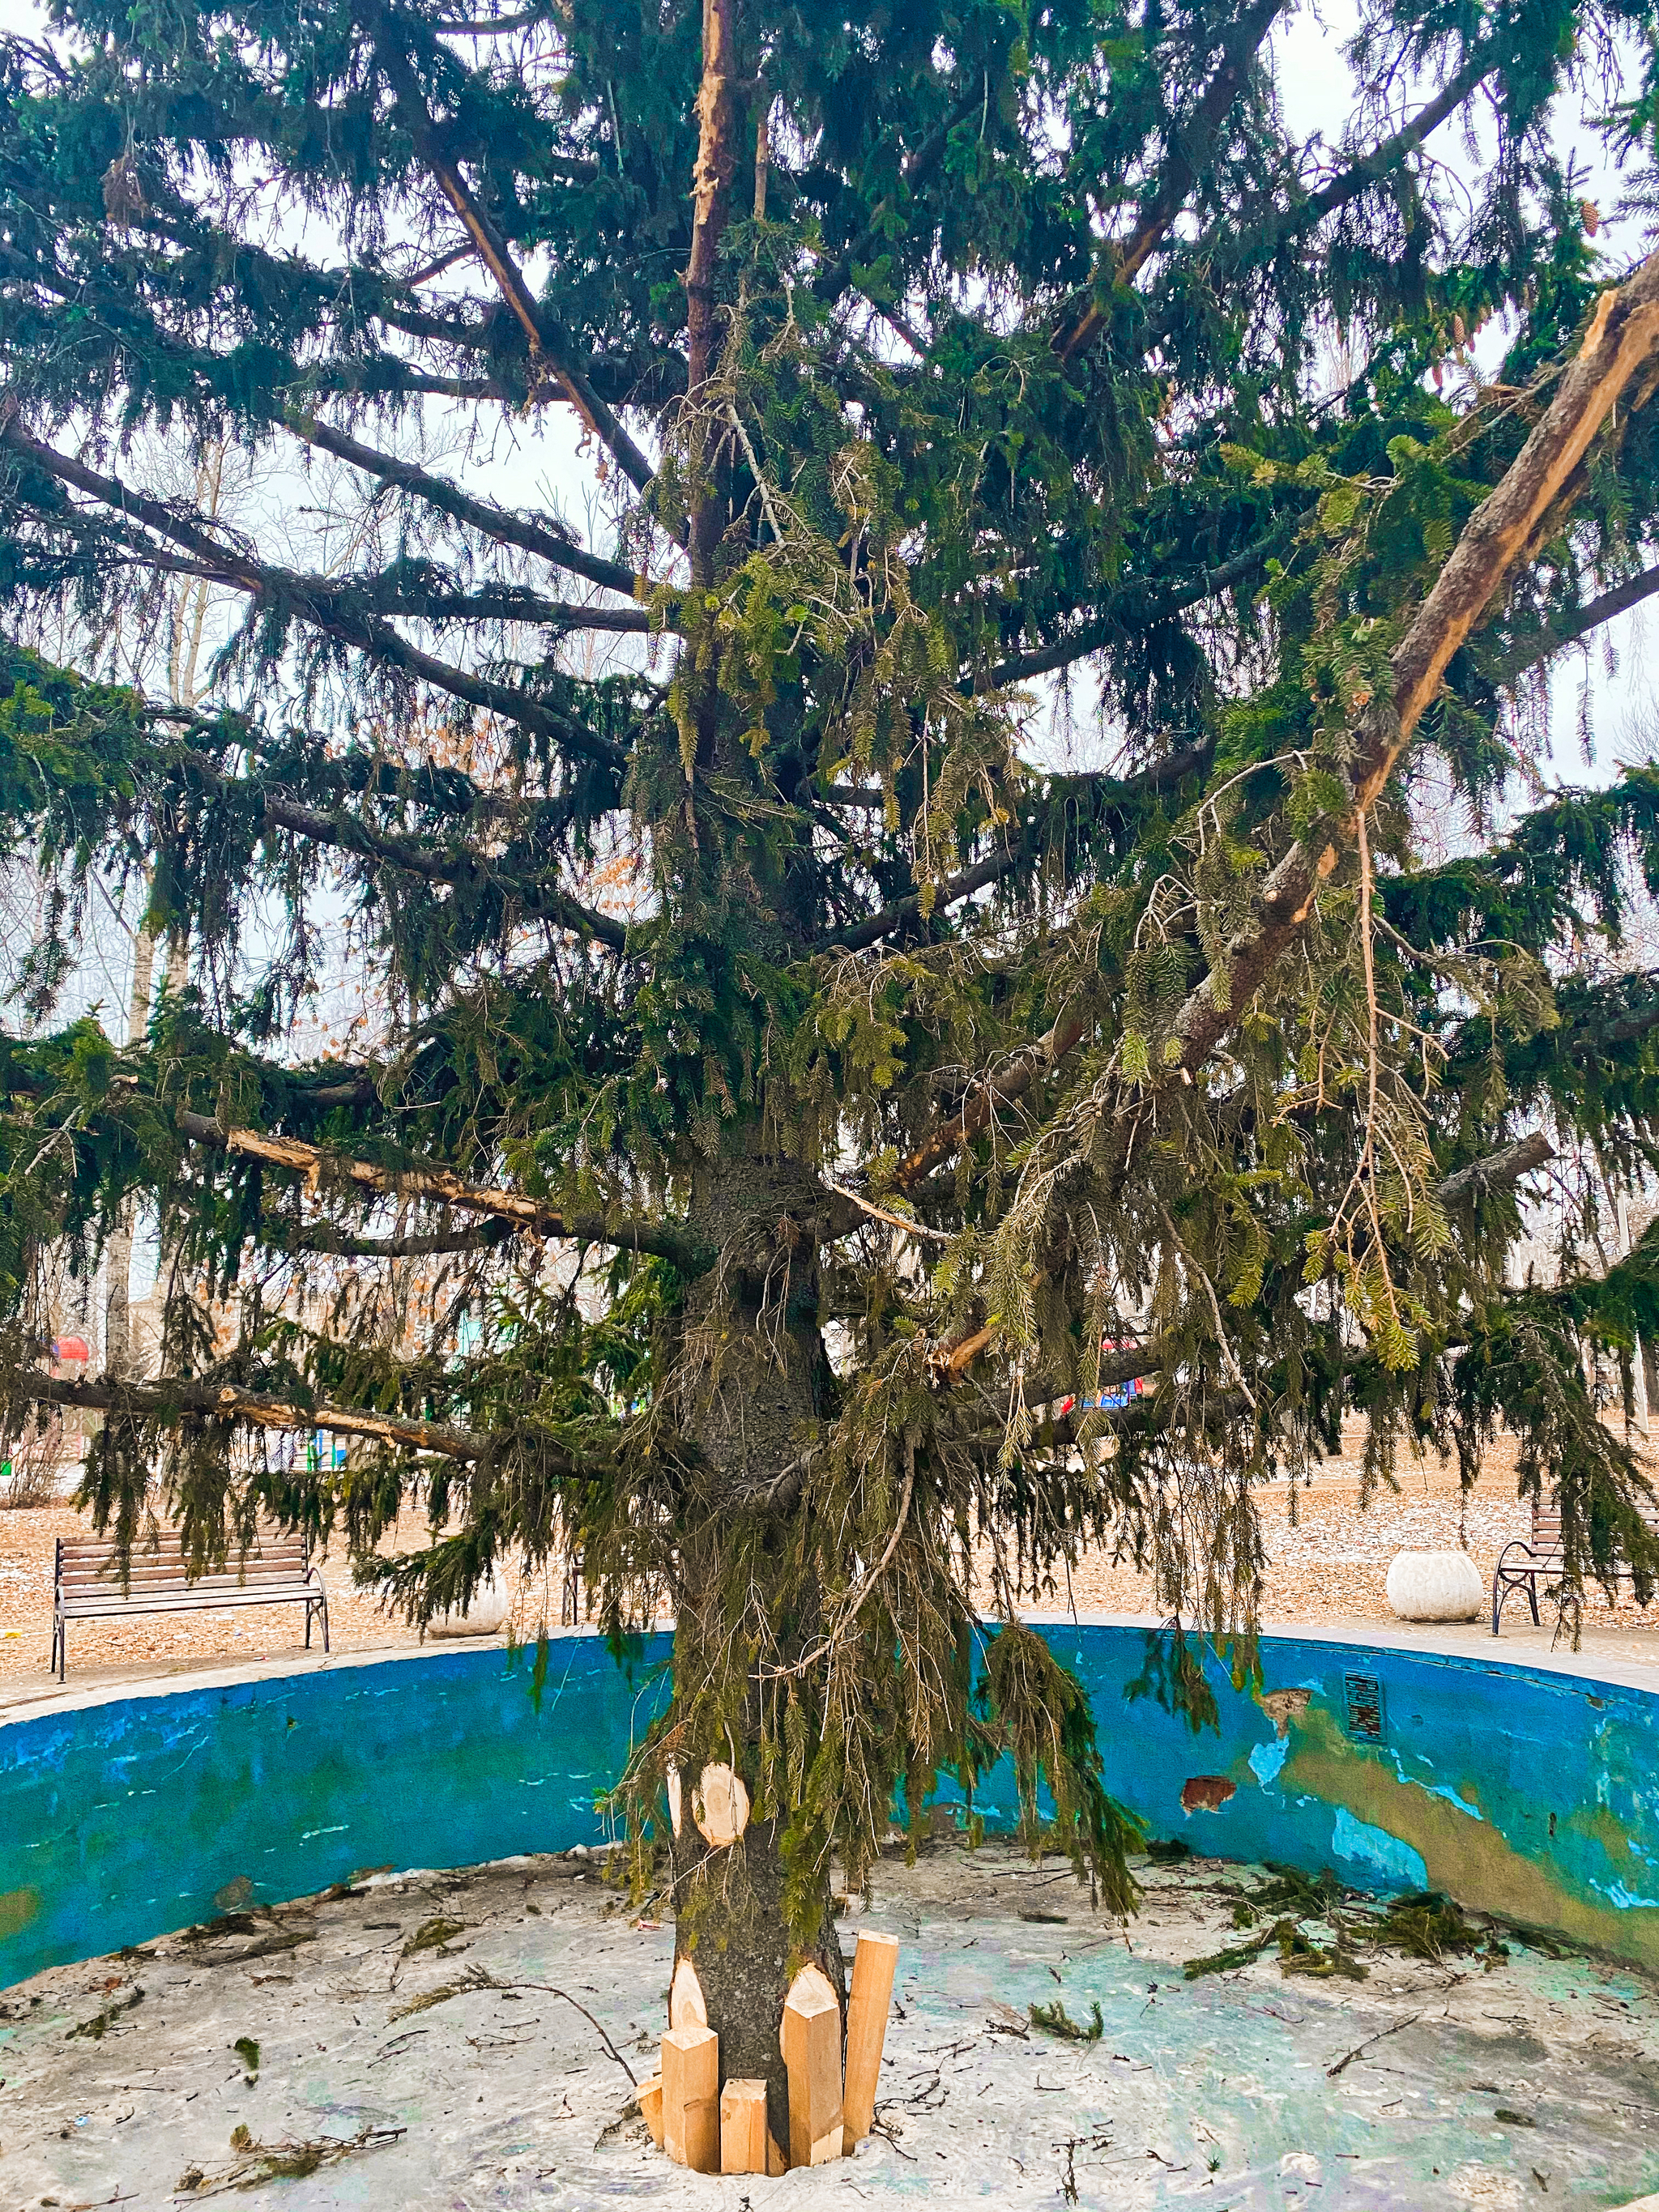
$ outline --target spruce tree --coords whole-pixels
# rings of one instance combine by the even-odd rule
[[[1278,98],[1282,0],[926,0],[838,9],[755,0],[483,0],[464,19],[436,0],[59,0],[51,30],[0,48],[0,776],[7,852],[54,887],[0,1054],[2,1406],[100,1411],[83,1501],[127,1542],[165,1507],[205,1559],[271,1515],[344,1545],[415,1622],[465,1598],[494,1561],[574,1561],[619,1646],[666,1602],[676,1621],[672,1700],[617,1788],[644,1865],[657,1855],[731,2075],[766,2075],[786,2142],[777,2025],[790,1975],[811,1956],[841,1984],[830,1865],[859,1882],[901,1808],[1012,1750],[1032,1833],[1044,1814],[1109,1904],[1128,1901],[1131,1826],[1107,1796],[1087,1706],[1021,1614],[1091,1545],[1152,1565],[1168,1613],[1249,1648],[1262,1576],[1255,1487],[1308,1468],[1362,1410],[1372,1480],[1408,1438],[1458,1449],[1467,1480],[1498,1424],[1519,1435],[1522,1489],[1562,1510],[1569,1596],[1624,1557],[1652,1593],[1641,1473],[1607,1392],[1658,1327],[1659,1247],[1597,1260],[1598,1207],[1641,1182],[1654,1140],[1659,979],[1622,950],[1632,900],[1659,868],[1659,764],[1583,791],[1540,782],[1522,708],[1558,658],[1655,586],[1659,269],[1608,247],[1550,118],[1581,99],[1644,205],[1655,113],[1646,0],[1366,1],[1350,52],[1360,97],[1322,139],[1297,141]],[[94,1260],[141,1204],[154,1210],[170,1290],[162,1374],[54,1378],[39,1358],[44,1255]],[[53,1016],[87,900],[117,881],[143,885],[167,983],[142,1039]],[[107,677],[110,626],[148,622],[184,580],[243,610],[194,704]],[[373,1054],[304,1062],[286,1040],[348,925],[387,1016]],[[583,523],[480,485],[470,452],[574,422],[592,499]],[[293,526],[271,541],[172,489],[228,449],[248,458]],[[1526,1177],[1555,1158],[1565,1182],[1560,1280],[1509,1279]],[[740,1844],[713,1852],[666,1814],[712,1762],[736,1768],[752,1806]],[[422,1258],[452,1304],[411,1346],[376,1286]],[[1036,766],[1067,720],[1111,739],[1081,769]],[[292,1295],[349,1267],[356,1288],[331,1328]],[[1451,858],[1423,850],[1430,793],[1469,823]],[[353,1441],[344,1469],[270,1443],[312,1431]],[[306,538],[312,471],[354,526]],[[404,1503],[430,1516],[422,1549],[378,1550]]]

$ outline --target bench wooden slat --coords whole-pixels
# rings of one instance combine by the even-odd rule
[[[191,1581],[182,1577],[135,1578],[125,1586],[117,1577],[100,1578],[77,1583],[65,1582],[60,1585],[66,1597],[141,1595],[175,1593],[189,1596],[200,1592],[245,1589],[256,1590],[299,1584],[307,1578],[297,1564],[274,1574],[242,1578],[233,1576],[205,1576]]]
[[[273,1560],[295,1561],[308,1556],[302,1547],[295,1547],[276,1550],[254,1550],[244,1554],[232,1551],[217,1560],[210,1556],[203,1562],[204,1571],[234,1571],[244,1564],[253,1567]],[[133,1553],[128,1563],[131,1572],[188,1571],[191,1564],[189,1556],[175,1552],[159,1556]],[[68,1574],[105,1574],[119,1570],[119,1561],[112,1555],[106,1558],[63,1561],[63,1571]]]
[[[65,1547],[64,1558],[65,1565],[94,1566],[105,1565],[118,1556],[115,1545]],[[284,1554],[301,1555],[307,1548],[301,1539],[281,1541],[270,1540],[248,1547],[245,1556],[254,1559]],[[164,1563],[189,1556],[178,1543],[157,1548],[135,1545],[130,1555],[133,1562]],[[227,1548],[224,1557],[230,1559],[244,1556],[241,1547],[234,1545]]]
[[[254,1581],[304,1572],[307,1564],[300,1555],[279,1560],[252,1559],[243,1565],[206,1568],[194,1576],[184,1563],[145,1567],[135,1564],[125,1576],[116,1564],[101,1570],[82,1569],[64,1571],[58,1578],[64,1587],[112,1587],[125,1582],[134,1586],[162,1582],[180,1584],[216,1580]]]
[[[297,1560],[308,1556],[304,1546],[253,1548],[245,1554],[233,1549],[225,1554],[222,1563],[208,1560],[208,1571],[235,1568],[244,1561],[252,1567],[275,1560]],[[189,1557],[175,1548],[161,1554],[134,1551],[130,1557],[130,1571],[181,1571],[188,1568]],[[87,1558],[66,1557],[60,1565],[66,1574],[97,1574],[118,1571],[119,1563],[112,1550]]]
[[[64,1545],[61,1563],[68,1569],[100,1570],[115,1563],[118,1555],[115,1545],[76,1546]],[[264,1559],[307,1556],[307,1547],[301,1539],[285,1541],[270,1541],[251,1546],[245,1553],[237,1547],[230,1547],[223,1556],[228,1563],[245,1558],[255,1561]],[[132,1566],[178,1565],[188,1556],[177,1543],[156,1550],[147,1547],[135,1547],[129,1557]]]

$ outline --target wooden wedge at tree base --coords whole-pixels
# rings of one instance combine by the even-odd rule
[[[661,2075],[658,2074],[641,2084],[636,2094],[638,2108],[653,2142],[659,2148],[663,2148],[664,2139],[662,2105],[663,2084]]]
[[[898,1938],[886,1934],[860,1932],[854,1963],[848,2013],[843,2112],[844,2147],[848,2154],[871,2130],[899,1948]]]
[[[720,2170],[720,2134],[717,2035],[704,2026],[693,2025],[671,2030],[661,2039],[663,2147],[670,2158],[696,2172],[716,2172]]]
[[[843,2154],[842,2120],[842,2023],[839,2000],[826,1976],[815,1966],[808,1966],[794,1978],[784,2008],[780,2039],[788,2079],[789,2127],[789,2163],[792,2167],[821,2165]]]
[[[769,2169],[769,2135],[767,2122],[767,2082],[762,2079],[736,2079],[726,2081],[720,2097],[721,2173],[765,2173]]]

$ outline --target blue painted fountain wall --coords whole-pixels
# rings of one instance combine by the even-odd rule
[[[370,1869],[459,1865],[600,1838],[597,1800],[656,1711],[671,1644],[648,1638],[641,1662],[625,1673],[592,1636],[556,1638],[538,1698],[527,1656],[484,1647],[101,1702],[0,1724],[0,1986],[52,1964],[101,1954],[202,1919],[246,1893],[260,1903],[307,1894]],[[1464,1902],[1659,1969],[1659,1695],[1474,1658],[1264,1638],[1260,1682],[1238,1688],[1212,1654],[1207,1662],[1219,1726],[1200,1732],[1143,1693],[1150,1642],[1134,1627],[1084,1624],[1043,1632],[1089,1689],[1111,1790],[1158,1838],[1182,1837],[1200,1852],[1334,1869],[1358,1887],[1443,1887]],[[995,1773],[975,1800],[993,1827],[1013,1821],[1012,1775]]]

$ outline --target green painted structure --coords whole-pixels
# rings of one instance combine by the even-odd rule
[[[599,1802],[662,1698],[672,1639],[659,1634],[625,1670],[595,1635],[555,1638],[539,1688],[528,1654],[490,1647],[333,1663],[295,1674],[95,1698],[0,1723],[0,1986],[58,1963],[99,1955],[238,1905],[309,1894],[371,1869],[459,1866],[601,1838]],[[1262,1639],[1261,1680],[1239,1687],[1215,1654],[1206,1656],[1218,1725],[1196,1732],[1154,1693],[1164,1648],[1157,1634],[1121,1624],[1064,1624],[1043,1632],[1089,1689],[1111,1789],[1160,1838],[1180,1836],[1208,1855],[1326,1868],[1369,1891],[1443,1887],[1463,1902],[1659,1972],[1659,1694],[1639,1688],[1466,1656],[1280,1637]],[[999,1771],[975,1795],[991,1827],[1013,1823],[1012,1776]]]

